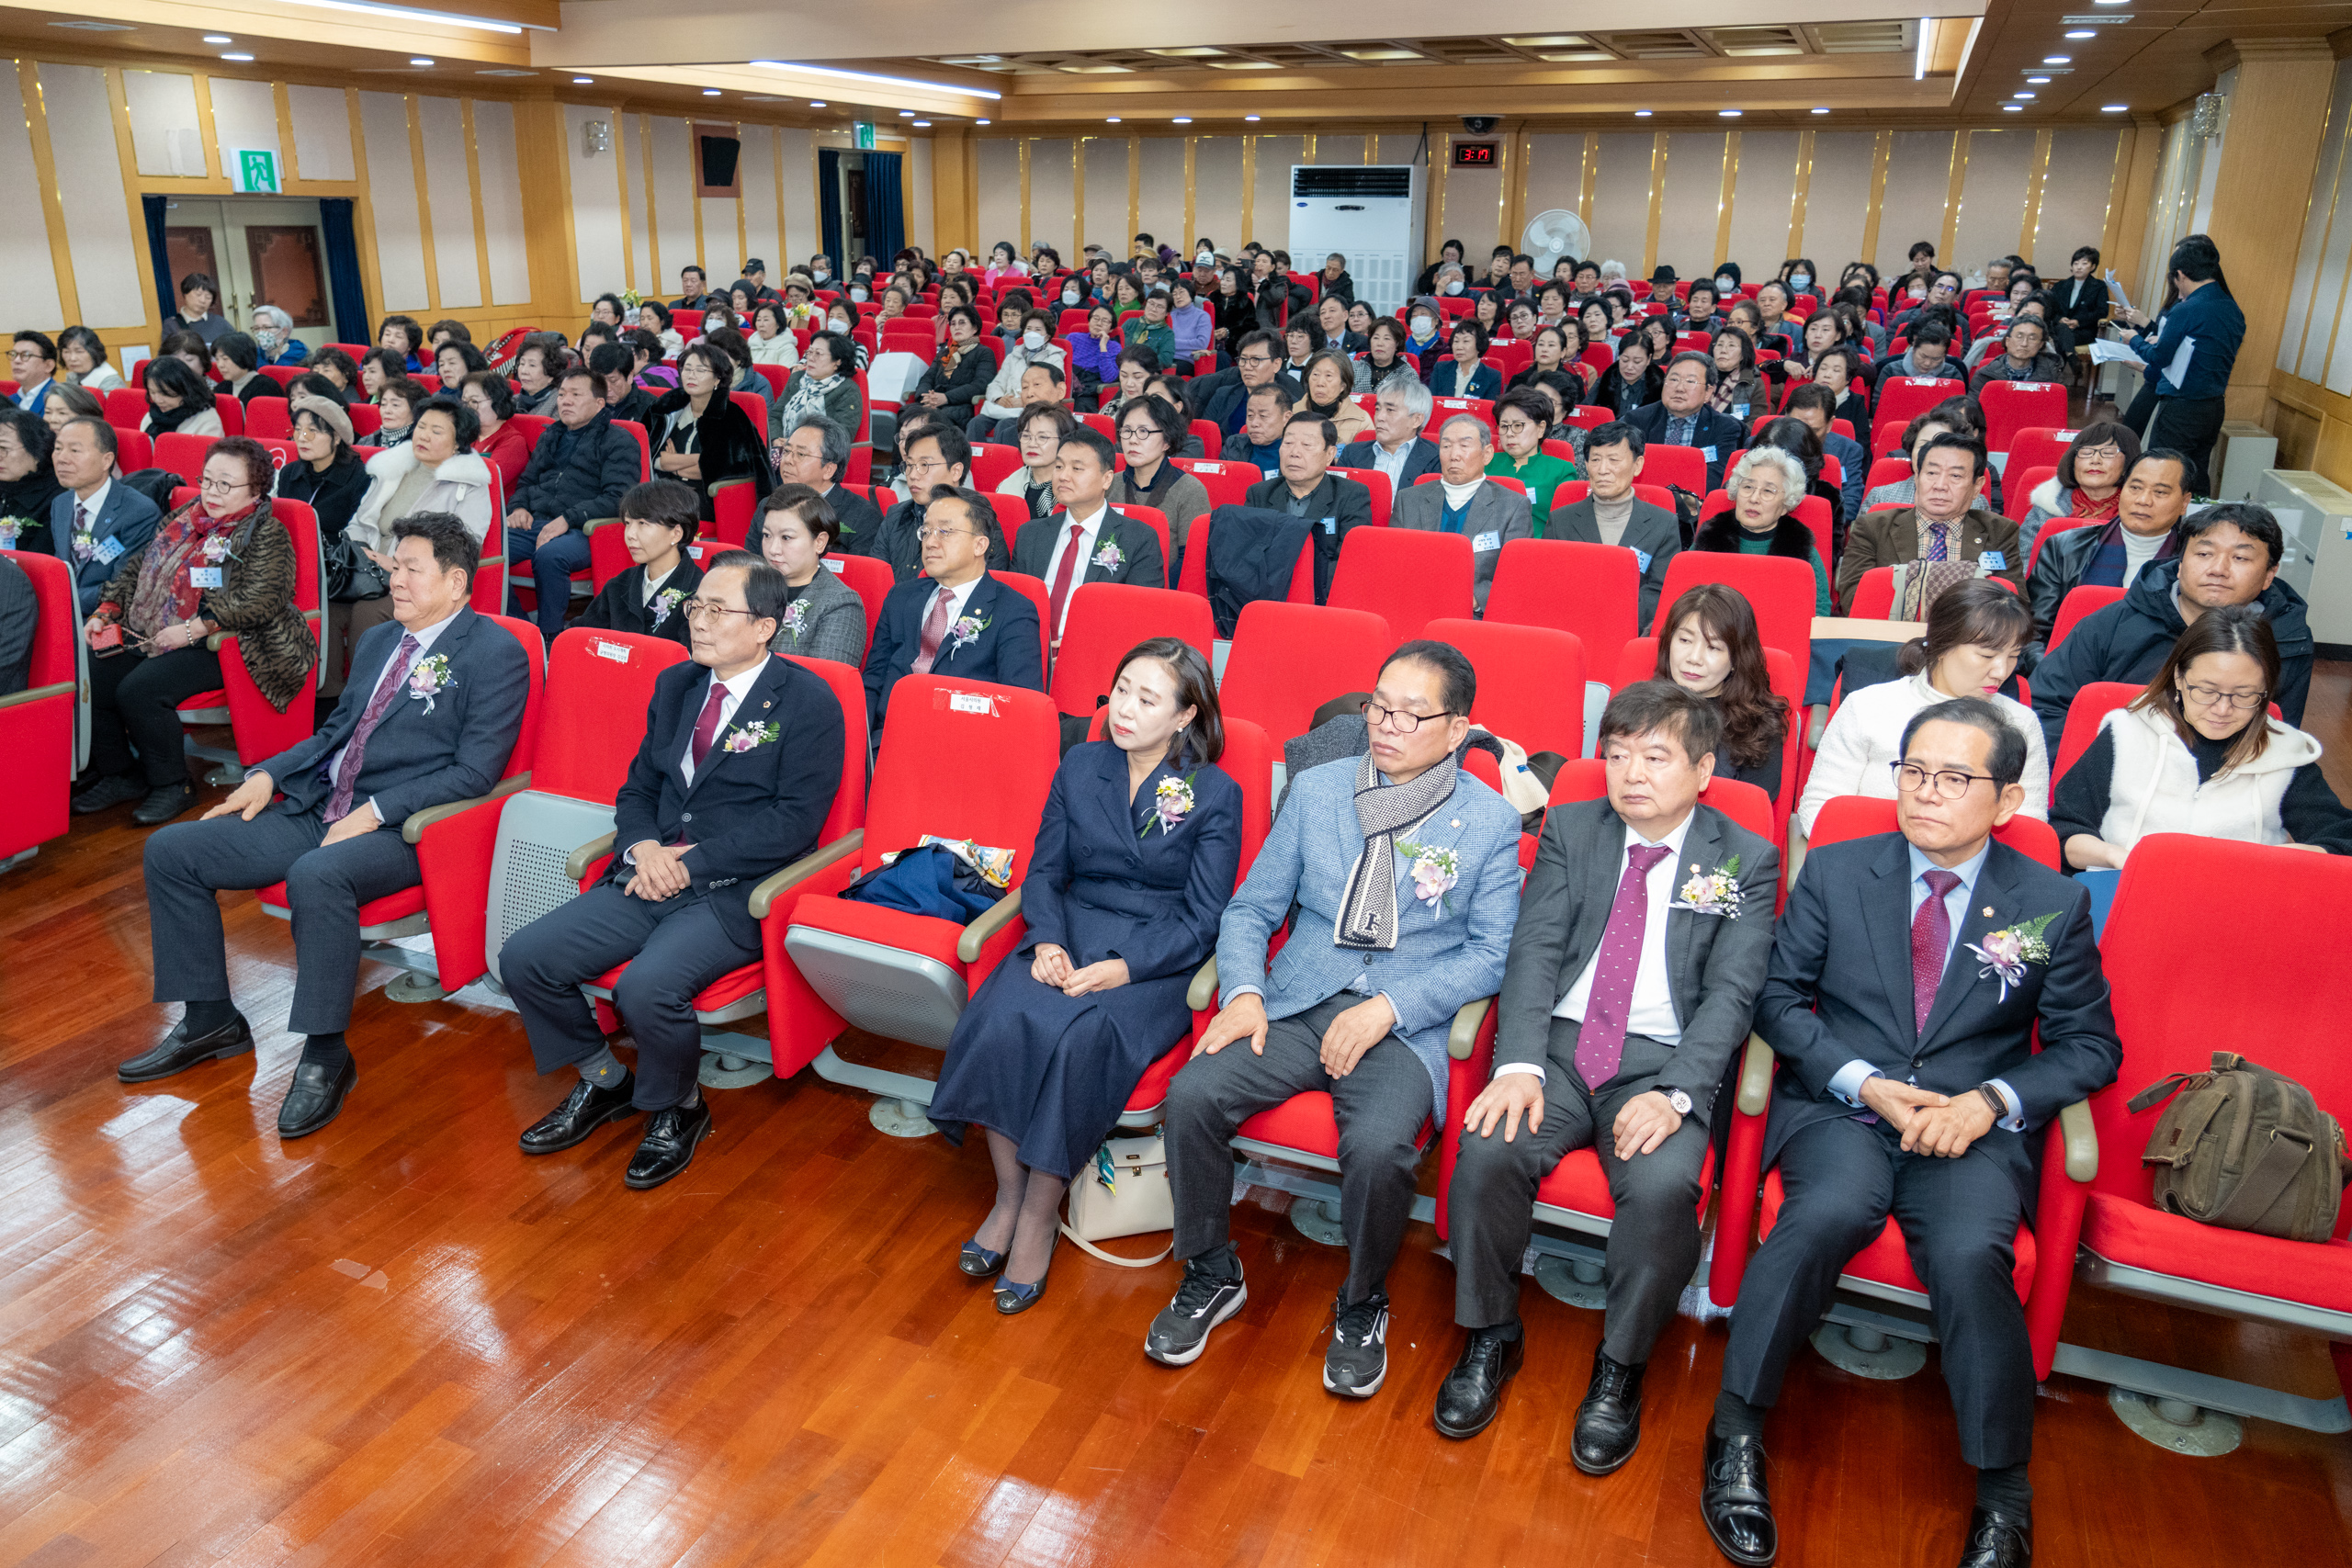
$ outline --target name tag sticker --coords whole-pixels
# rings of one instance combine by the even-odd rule
[[[1503,540],[1500,531],[1491,531],[1476,535],[1473,539],[1474,552],[1484,552],[1498,550]]]
[[[844,569],[841,562],[830,558],[825,558],[824,563],[828,570],[837,575],[842,574]]]
[[[1718,460],[1716,446],[1709,445],[1701,448],[1703,459],[1708,463],[1712,464]]]
[[[626,645],[595,638],[595,651],[599,657],[615,661],[626,663],[629,661],[632,650]]]
[[[223,587],[224,568],[214,567],[192,567],[188,569],[191,586],[199,589],[220,589]]]
[[[1319,520],[1321,530],[1327,534],[1336,534],[1336,517],[1328,515]]]
[[[109,536],[96,542],[94,548],[95,558],[101,563],[110,563],[124,554],[124,547],[119,537]]]
[[[996,716],[998,711],[996,699],[985,693],[941,689],[935,694],[936,701],[952,712]]]
[[[1987,550],[1981,552],[1980,560],[1986,570],[1993,571],[2000,571],[2006,570],[2005,553],[1997,550]]]
[[[1652,553],[1636,550],[1634,551],[1637,560],[1637,569],[1639,572],[1645,574],[1653,558]]]

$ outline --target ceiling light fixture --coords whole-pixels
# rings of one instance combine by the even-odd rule
[[[2023,106],[2016,103],[2009,103],[2000,106],[2005,112],[2021,112]]]
[[[216,46],[228,44],[233,41],[232,38],[228,35],[206,35],[201,39],[204,43]]]
[[[992,123],[989,118],[978,118],[974,122],[978,125],[985,126]]]
[[[397,19],[469,28],[517,36],[526,31],[526,25],[493,19],[394,6],[368,3],[365,0],[287,0],[290,4]],[[529,24],[533,29],[550,31],[555,29],[536,24]]]
[[[914,111],[903,109],[897,112],[899,118],[912,118]]]
[[[2032,85],[2048,85],[2052,79],[2050,75],[2037,75],[2027,76],[2024,80]]]
[[[228,52],[220,55],[223,61],[234,62],[252,62],[254,58],[254,54],[242,52]]]
[[[1244,116],[1245,121],[1255,122],[1261,120],[1261,116],[1253,114]]]
[[[1645,108],[1634,111],[1634,118],[1648,118],[1652,116],[1653,111]]]
[[[930,128],[933,122],[926,119],[916,119],[911,122],[914,128]]]
[[[2108,113],[2127,112],[2130,107],[2126,104],[2112,104],[2101,106],[2101,112]]]
[[[2056,65],[2068,64],[2072,62],[2072,57],[2068,55],[2054,55],[2042,58],[2043,65]]]
[[[1922,17],[1917,24],[1917,39],[1915,59],[1915,80],[1925,79],[1928,66],[1931,39],[1931,18]]]
[[[755,60],[749,62],[753,67],[932,92],[996,100],[1002,96],[996,91],[974,87],[959,86],[772,60]]]
[[[809,107],[813,108],[821,108],[829,107],[826,101],[819,100],[810,100]]]
[[[410,58],[409,62],[413,67],[430,67],[435,64],[435,61],[430,57],[418,56]]]
[[[2030,91],[2019,91],[2013,94],[2013,97],[2018,100],[2030,101],[2035,99],[2037,95]]]
[[[720,90],[714,88],[707,88],[702,90],[702,96],[721,96]]]
[[[2085,29],[2077,29],[2064,32],[2062,36],[2068,39],[2090,39],[2098,36],[2094,30]]]
[[[1736,108],[1727,108],[1717,111],[1720,118],[1737,118],[1744,112]]]
[[[1122,123],[1121,117],[1114,116],[1106,118],[1105,123],[1114,125]]]
[[[1171,124],[1187,125],[1193,122],[1191,117],[1179,116],[1172,118]]]
[[[1831,112],[1830,108],[1826,107],[1817,107],[1811,109],[1811,113],[1816,115],[1826,115]]]
[[[594,85],[594,78],[586,76],[576,76],[571,79],[572,84],[585,85]]]

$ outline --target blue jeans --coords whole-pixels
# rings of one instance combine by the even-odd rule
[[[549,645],[563,629],[571,597],[570,575],[589,566],[592,547],[585,535],[575,525],[544,546],[537,545],[536,531],[510,527],[505,531],[509,575],[526,568],[535,581],[537,601],[535,618]],[[523,615],[510,588],[510,615]]]

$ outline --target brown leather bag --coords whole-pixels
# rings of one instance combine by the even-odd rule
[[[2325,1241],[2333,1235],[2344,1185],[2352,1167],[2342,1128],[2301,1084],[2228,1052],[2215,1052],[2209,1072],[2168,1075],[2128,1102],[2133,1113],[2171,1100],[2154,1129],[2142,1159],[2154,1168],[2154,1201],[2158,1208],[2210,1224],[2302,1241]]]

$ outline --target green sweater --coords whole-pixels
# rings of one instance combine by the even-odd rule
[[[1522,461],[1499,449],[1496,451],[1485,471],[1489,476],[1517,479],[1527,487],[1533,512],[1532,533],[1536,538],[1544,538],[1545,526],[1554,505],[1554,494],[1559,485],[1582,478],[1574,463],[1540,450]]]
[[[1814,571],[1816,581],[1816,603],[1815,614],[1820,617],[1832,615],[1828,576],[1816,551],[1809,547],[1806,558]],[[1770,554],[1772,535],[1757,535],[1742,530],[1739,534],[1738,554],[1757,556]]]

